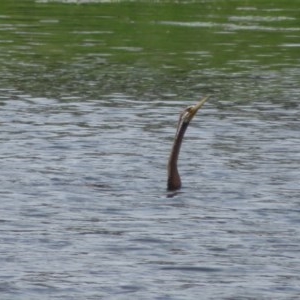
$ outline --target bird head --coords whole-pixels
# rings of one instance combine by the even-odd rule
[[[207,97],[202,98],[197,104],[192,106],[188,106],[182,113],[180,118],[182,123],[186,123],[188,124],[196,114],[197,112],[203,105],[210,96],[205,96]]]

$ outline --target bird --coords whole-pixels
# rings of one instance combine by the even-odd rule
[[[190,122],[196,114],[199,109],[200,109],[210,96],[206,96],[200,100],[197,104],[192,106],[188,106],[180,115],[176,132],[173,145],[171,151],[168,162],[168,173],[167,186],[167,190],[172,191],[179,190],[182,186],[180,177],[177,166],[178,158],[184,135],[187,129]]]

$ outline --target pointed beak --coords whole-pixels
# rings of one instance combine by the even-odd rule
[[[190,114],[190,120],[194,117],[197,112],[204,104],[208,99],[211,96],[207,96],[203,98],[195,105],[196,106],[191,107]]]

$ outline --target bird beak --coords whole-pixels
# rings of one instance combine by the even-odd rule
[[[205,96],[207,97],[202,98],[195,106],[191,107],[190,114],[190,120],[194,117],[197,112],[204,104],[210,96]]]

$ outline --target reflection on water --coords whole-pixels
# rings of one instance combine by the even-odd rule
[[[193,99],[199,95],[213,93],[223,100],[255,100],[269,88],[268,95],[273,98],[286,98],[282,94],[286,89],[285,82],[293,84],[298,87],[299,75],[297,65],[299,64],[298,17],[299,7],[292,2],[287,6],[279,1],[275,4],[263,4],[259,1],[251,3],[251,7],[233,2],[219,2],[212,5],[205,3],[176,4],[165,1],[154,3],[123,1],[119,3],[93,3],[81,5],[54,3],[33,3],[28,0],[17,5],[7,1],[0,20],[2,30],[0,45],[1,79],[2,85],[24,90],[37,97],[43,96],[58,98],[70,96],[97,100],[102,95],[121,92],[144,99],[159,98],[163,95],[173,95],[177,98]],[[266,77],[275,81],[276,89],[271,85],[261,84]],[[28,18],[24,18],[24,12],[28,12]],[[251,91],[251,97],[247,97]]]
[[[241,299],[279,299],[296,298],[299,293],[299,247],[300,143],[298,24],[299,8],[276,1],[271,5],[253,1],[250,6],[222,1],[178,4],[163,2],[149,4],[127,1],[113,4],[65,5],[58,3],[35,3],[26,0],[22,5],[2,0],[0,22],[0,51],[1,197],[1,290],[2,298],[13,299],[79,299]],[[206,94],[212,94],[211,98],[193,120],[187,131],[180,156],[179,166],[184,188],[173,195],[166,192],[166,166],[180,111]]]

